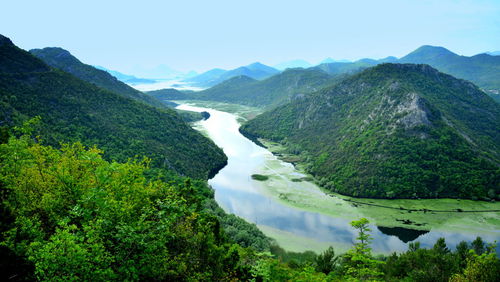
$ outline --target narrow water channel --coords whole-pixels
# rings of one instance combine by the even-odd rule
[[[196,123],[195,128],[207,134],[217,145],[223,149],[228,158],[228,165],[221,170],[216,176],[209,180],[209,184],[214,188],[216,201],[225,211],[239,216],[255,224],[267,235],[277,240],[278,244],[288,250],[297,251],[311,250],[320,251],[331,245],[337,250],[344,251],[351,247],[357,233],[350,227],[349,220],[344,217],[335,217],[320,213],[297,208],[283,203],[268,193],[260,181],[252,180],[251,175],[257,173],[267,166],[268,171],[277,172],[272,182],[292,187],[303,193],[317,193],[324,194],[315,184],[306,181],[294,182],[279,173],[301,175],[291,164],[280,161],[266,149],[256,145],[239,133],[238,129],[240,125],[233,114],[212,109],[183,104],[176,108],[197,112],[206,111],[210,113],[210,118]],[[439,237],[445,237],[449,247],[454,248],[461,240],[472,241],[479,235],[489,242],[499,239],[499,234],[482,234],[436,231],[419,231],[402,228],[388,228],[372,226],[372,233],[373,239],[372,246],[374,253],[386,253],[405,251],[408,243],[416,240],[421,242],[422,247],[431,247]],[[349,213],[350,209],[338,213],[344,212]],[[273,167],[268,167],[271,162]]]

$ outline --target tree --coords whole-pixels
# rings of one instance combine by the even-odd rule
[[[383,274],[378,268],[384,263],[373,258],[371,252],[369,245],[372,239],[370,233],[369,222],[366,218],[362,218],[359,220],[351,222],[351,226],[358,230],[358,237],[356,238],[357,242],[355,243],[353,248],[344,255],[344,260],[343,262],[347,278],[366,280],[382,278]]]
[[[497,258],[495,252],[485,253],[481,255],[477,255],[472,249],[470,255],[467,261],[467,266],[464,270],[462,274],[457,274],[453,275],[450,281],[455,282],[459,282],[480,281],[489,282],[500,281],[500,262]]]
[[[327,275],[332,271],[335,269],[338,258],[335,254],[334,249],[330,247],[322,253],[316,257],[315,261],[316,265],[316,271],[325,273]]]

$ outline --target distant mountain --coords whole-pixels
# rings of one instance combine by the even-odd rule
[[[301,152],[302,161],[323,187],[339,193],[360,197],[387,198],[434,198],[438,197],[500,199],[500,106],[473,84],[440,72],[427,65],[397,64],[381,64],[351,76],[339,83],[260,115],[243,126],[240,130],[250,138],[262,137],[282,142],[294,152]]]
[[[186,81],[191,83],[193,85],[203,87],[210,87],[220,83],[231,78],[238,76],[247,76],[251,78],[261,80],[271,76],[280,72],[280,71],[276,69],[257,62],[252,64],[227,71],[219,69],[214,69],[210,71],[186,80]]]
[[[398,62],[403,63],[429,64],[440,71],[450,74],[456,77],[468,80],[487,90],[500,90],[500,56],[493,56],[486,54],[480,54],[470,57],[460,56],[442,47],[438,47],[425,45],[405,56],[401,58]]]
[[[216,68],[200,74],[184,80],[195,85],[201,85],[205,84],[208,85],[212,85],[223,73],[227,72],[227,70]]]
[[[355,62],[343,63],[342,62],[328,63],[321,64],[317,66],[313,67],[313,69],[318,69],[332,75],[349,74],[353,74],[361,71],[369,67],[375,66],[378,62],[374,60],[369,59],[366,59]]]
[[[288,69],[283,72],[263,80],[256,80],[247,76],[237,76],[229,79],[209,89],[198,92],[183,93],[169,89],[148,92],[148,94],[160,99],[175,100],[191,99],[227,102],[267,108],[271,108],[285,103],[289,101],[303,97],[309,93],[336,82],[335,78],[320,70],[314,69]]]
[[[88,146],[96,145],[104,150],[106,159],[125,161],[136,156],[150,157],[152,166],[168,169],[179,174],[201,179],[208,179],[225,164],[226,160],[222,150],[188,125],[173,111],[165,108],[161,109],[143,104],[80,79],[67,72],[51,67],[33,55],[17,47],[7,38],[0,35],[0,125],[4,133],[6,128],[18,125],[29,118],[41,116],[41,124],[35,134],[41,136],[43,143],[59,147],[61,142],[70,142],[79,141]],[[64,62],[73,62],[76,67],[82,66],[72,57],[60,50],[50,50],[61,56]],[[110,75],[92,68],[92,73]],[[61,58],[56,55],[54,63],[60,63]],[[52,56],[46,56],[48,61]]]
[[[383,58],[378,60],[379,63],[394,63],[398,61],[398,58],[393,56],[389,56],[385,58]]]
[[[319,64],[323,64],[336,63],[349,63],[352,61],[343,59],[339,60],[336,60],[329,57],[330,58],[327,58],[321,61]]]
[[[468,80],[485,89],[488,94],[494,93],[500,89],[500,56],[494,56],[486,54],[479,54],[471,57],[461,56],[454,53],[443,47],[424,45],[405,56],[399,59],[395,57],[389,57],[377,60],[371,59],[362,59],[355,62],[344,63],[336,62],[321,64],[314,67],[322,70],[330,74],[353,74],[375,65],[383,63],[403,63],[428,64],[442,72],[450,74],[456,77]],[[490,95],[495,98],[498,96]]]
[[[90,65],[85,64],[80,61],[69,52],[61,48],[55,47],[49,47],[42,49],[33,49],[29,52],[52,67],[60,69],[90,83],[129,98],[154,106],[163,107],[162,103],[120,81],[107,72],[96,68]]]
[[[134,68],[132,73],[135,75],[149,79],[170,79],[182,76],[184,74],[183,73],[172,68],[164,64],[162,64],[152,67],[136,67]]]
[[[134,76],[121,73],[121,72],[116,71],[107,69],[101,66],[93,66],[96,68],[107,72],[118,79],[119,80],[125,83],[134,85],[137,84],[149,84],[154,83],[157,81],[155,80],[142,78],[138,78]]]
[[[494,51],[490,52],[487,52],[487,54],[494,56],[500,56],[500,51]]]
[[[312,66],[313,65],[304,60],[290,60],[292,61],[283,62],[274,66],[274,68],[278,69],[279,70],[284,70],[290,68],[308,68]]]

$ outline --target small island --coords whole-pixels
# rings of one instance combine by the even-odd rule
[[[269,179],[269,176],[257,174],[253,174],[251,175],[252,179],[259,181],[265,181]]]

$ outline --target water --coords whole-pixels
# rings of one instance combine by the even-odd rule
[[[272,160],[284,168],[294,170],[292,165],[279,161],[268,150],[258,146],[240,134],[238,130],[239,126],[235,115],[211,109],[182,104],[177,108],[181,109],[200,112],[205,110],[211,114],[209,119],[198,123],[197,128],[207,133],[216,144],[223,149],[228,158],[228,165],[221,170],[209,183],[215,190],[215,198],[219,205],[227,212],[235,214],[262,227],[268,227],[308,239],[295,249],[307,250],[311,241],[318,242],[325,246],[329,245],[350,247],[357,235],[347,219],[328,216],[320,213],[303,210],[283,204],[265,192],[259,182],[252,179],[251,175],[257,173],[262,166],[266,166],[268,161]],[[388,228],[372,226],[372,233],[373,238],[372,247],[375,252],[382,253],[398,252],[407,250],[407,243],[416,240],[420,241],[422,247],[431,247],[439,237],[445,237],[448,244],[452,248],[462,240],[473,241],[478,234],[459,233],[438,231],[425,232],[402,228]],[[297,189],[307,189],[309,193],[324,193],[312,183],[306,182],[293,182],[283,176],[279,181],[284,181],[287,186],[293,186]],[[498,236],[480,234],[486,241],[491,242],[498,240]],[[303,175],[296,171],[290,173],[299,177]]]

